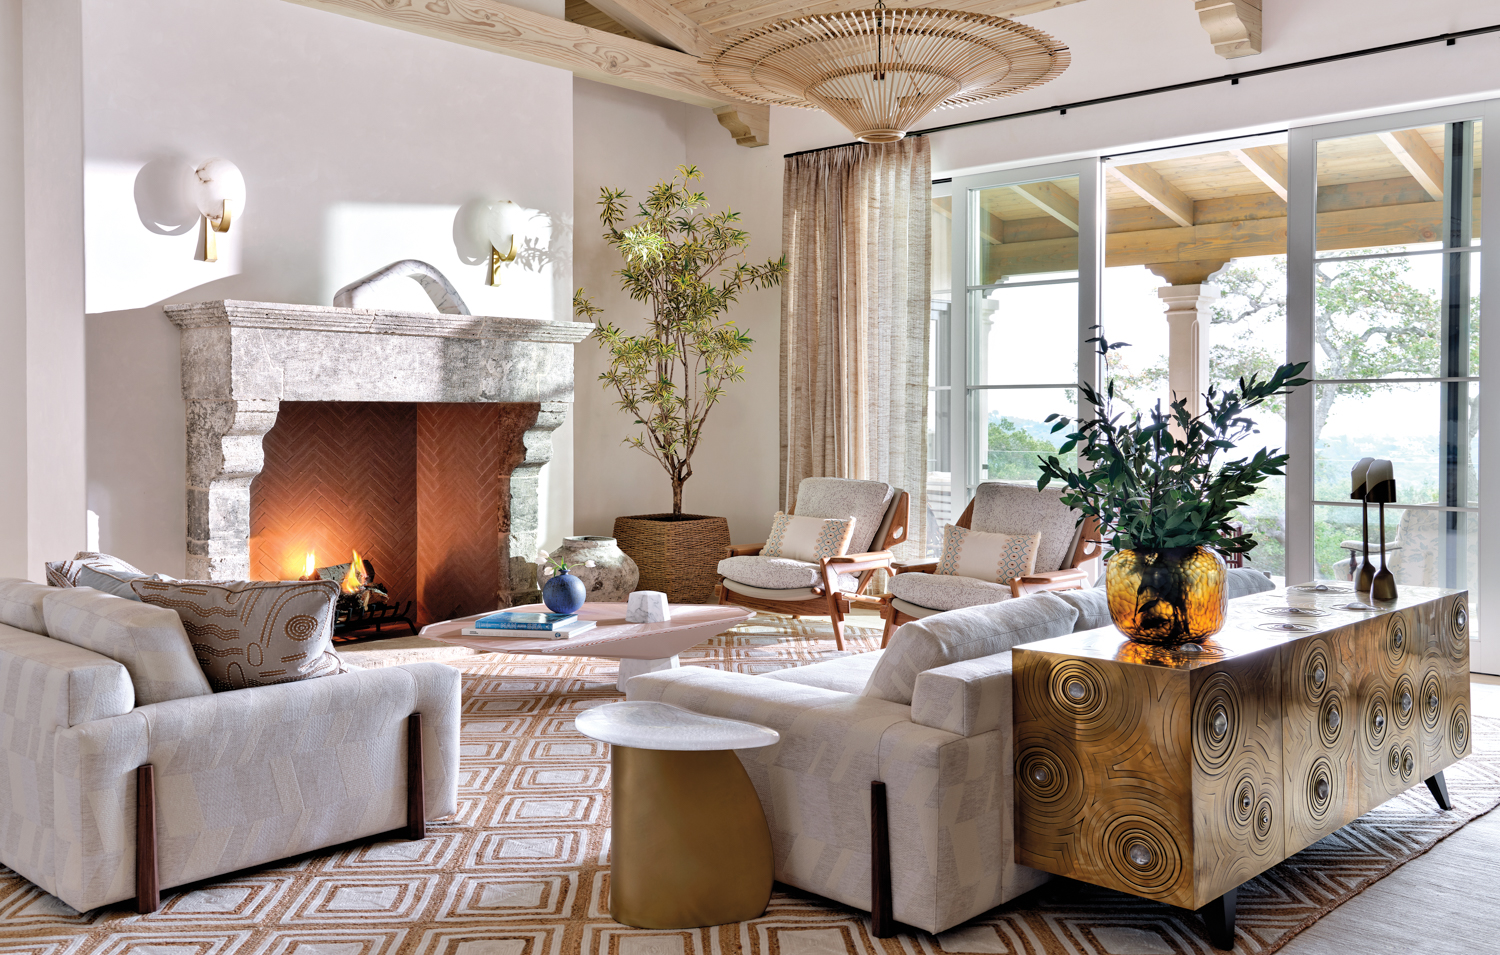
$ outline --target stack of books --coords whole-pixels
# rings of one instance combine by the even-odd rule
[[[543,639],[562,640],[594,628],[595,621],[577,619],[577,614],[557,614],[553,613],[500,611],[479,618],[461,631],[464,636],[479,636],[501,638]]]

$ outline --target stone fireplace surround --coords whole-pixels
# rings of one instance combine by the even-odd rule
[[[274,427],[281,401],[337,401],[505,403],[529,406],[519,459],[509,478],[508,583],[513,594],[536,590],[534,556],[538,545],[540,469],[551,457],[551,432],[563,423],[573,396],[573,346],[589,334],[591,324],[529,319],[372,310],[223,300],[165,306],[168,317],[182,330],[181,361],[187,428],[187,575],[193,579],[250,579],[251,483],[264,466],[263,437]]]

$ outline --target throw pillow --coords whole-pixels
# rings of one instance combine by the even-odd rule
[[[212,690],[197,662],[181,621],[170,611],[83,588],[52,589],[44,598],[44,615],[48,637],[92,651],[121,663],[129,673],[137,706],[211,694]]]
[[[773,520],[772,528],[760,556],[770,558],[783,558],[818,563],[824,558],[844,555],[856,522],[854,518],[830,519],[789,515],[778,511]]]
[[[126,575],[144,577],[149,575],[127,562],[113,556],[96,552],[77,552],[74,559],[49,562],[45,565],[46,577],[49,585],[55,587],[73,587],[80,586],[78,578],[85,566],[101,571],[117,572]]]
[[[1033,572],[1041,539],[1040,533],[1018,535],[981,532],[948,524],[944,529],[944,545],[936,574],[962,576],[999,584],[1007,583],[1013,579]]]
[[[339,584],[332,581],[167,581],[135,580],[130,583],[142,602],[177,611],[208,683],[217,691],[298,681],[347,672],[332,647],[332,634]]]

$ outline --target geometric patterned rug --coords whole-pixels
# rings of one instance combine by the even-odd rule
[[[120,905],[80,915],[0,866],[0,952],[58,955],[860,955],[1161,955],[1214,953],[1198,918],[1163,905],[1059,879],[938,937],[916,932],[882,940],[871,937],[866,914],[779,885],[765,914],[749,922],[685,931],[641,931],[608,918],[608,759],[604,746],[577,733],[571,721],[584,708],[619,699],[613,662],[487,654],[453,661],[464,673],[463,767],[457,817],[430,826],[424,842],[370,841],[342,846],[198,886],[164,891],[161,910],[143,917]],[[1243,885],[1239,892],[1236,953],[1273,953],[1313,921],[1500,803],[1500,720],[1474,719],[1474,755],[1446,772],[1456,809],[1442,814],[1421,785]],[[831,631],[824,622],[761,615],[683,656],[682,663],[760,672],[835,656]],[[855,618],[845,635],[851,652],[878,648],[880,631]]]

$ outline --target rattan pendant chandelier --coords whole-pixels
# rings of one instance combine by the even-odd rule
[[[822,109],[841,122],[861,141],[875,143],[898,141],[915,122],[939,106],[956,106],[991,99],[1038,86],[1060,74],[1070,63],[1068,48],[1043,32],[1001,17],[934,8],[888,9],[880,2],[876,8],[774,21],[734,38],[703,61],[709,84],[737,98],[777,105]]]

